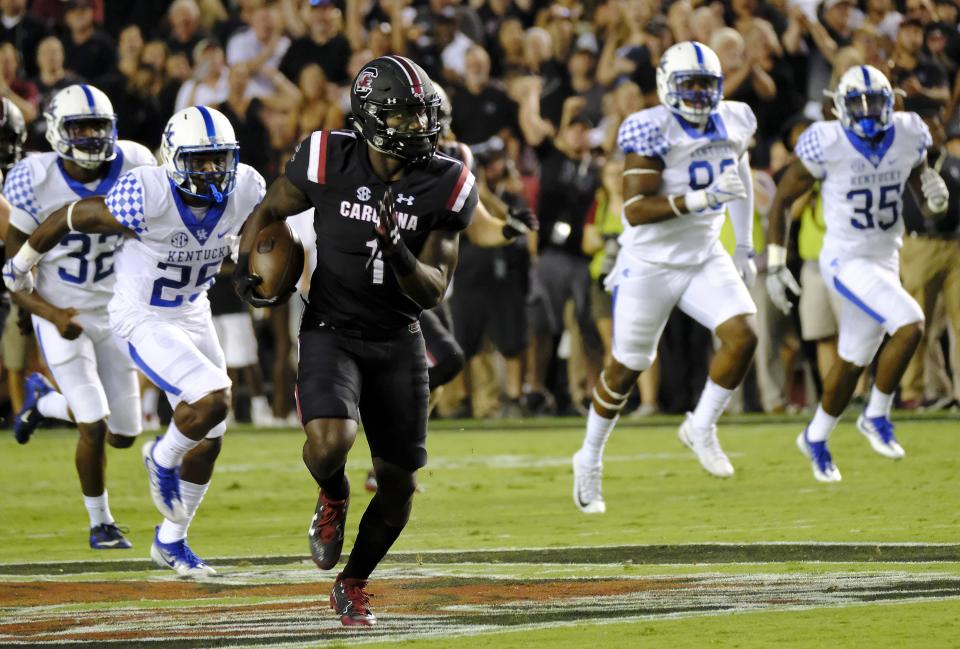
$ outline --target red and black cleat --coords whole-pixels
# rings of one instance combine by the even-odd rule
[[[340,558],[344,541],[345,525],[349,502],[349,494],[345,499],[338,501],[328,500],[321,488],[315,512],[308,531],[308,535],[311,557],[318,567],[324,570],[328,570],[334,567]]]
[[[372,626],[376,624],[376,617],[368,606],[370,596],[365,590],[367,579],[345,578],[338,574],[330,598],[330,607],[337,613],[343,626]]]

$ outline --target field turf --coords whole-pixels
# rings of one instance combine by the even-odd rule
[[[960,501],[957,491],[960,421],[956,418],[900,419],[898,433],[908,456],[898,463],[874,454],[849,420],[839,427],[830,444],[844,481],[830,485],[817,484],[794,442],[803,420],[746,417],[722,419],[720,437],[738,473],[731,481],[710,478],[677,439],[675,417],[619,425],[606,449],[604,482],[608,513],[601,516],[583,516],[572,505],[570,459],[582,436],[582,421],[570,419],[499,422],[438,422],[431,427],[429,466],[422,471],[411,523],[371,582],[372,604],[382,622],[372,633],[343,630],[325,606],[332,575],[321,574],[307,559],[305,533],[315,502],[315,488],[300,460],[302,432],[241,427],[228,432],[211,489],[190,532],[191,547],[221,573],[204,583],[184,581],[151,566],[147,555],[157,516],[148,495],[138,449],[109,450],[110,505],[120,524],[129,527],[134,550],[95,553],[86,544],[86,519],[73,466],[74,431],[40,430],[28,446],[19,447],[9,435],[0,440],[0,477],[4,493],[0,530],[0,644],[181,647],[270,645],[315,646],[534,647],[778,647],[956,647],[960,645]],[[369,495],[361,489],[369,460],[361,437],[348,465],[353,488],[347,550]]]

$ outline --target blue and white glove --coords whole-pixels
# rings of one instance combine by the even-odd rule
[[[942,213],[947,209],[949,197],[949,191],[945,182],[941,176],[933,169],[927,166],[921,174],[921,187],[923,195],[925,199],[927,208],[932,212],[936,214]]]
[[[752,288],[755,282],[757,275],[757,269],[754,260],[755,254],[753,248],[750,246],[737,245],[734,252],[733,258],[734,264],[744,283],[748,288]]]
[[[770,301],[782,312],[787,316],[793,307],[788,293],[792,293],[796,297],[800,296],[801,288],[786,266],[786,252],[785,247],[770,243],[767,247],[767,270],[766,287]]]
[[[16,255],[5,262],[3,269],[3,281],[9,291],[30,293],[34,288],[34,278],[32,270],[41,256],[40,254],[33,250],[29,243],[24,243]]]
[[[688,212],[696,212],[706,208],[717,209],[726,203],[747,197],[747,190],[743,183],[736,164],[727,168],[708,188],[690,192],[685,195],[685,205]]]

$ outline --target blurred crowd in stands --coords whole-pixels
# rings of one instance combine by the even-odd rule
[[[466,370],[445,392],[435,415],[486,417],[583,413],[612,337],[610,296],[600,288],[620,225],[622,158],[616,147],[616,131],[626,115],[657,103],[655,76],[660,54],[674,42],[693,39],[710,45],[722,60],[725,98],[747,102],[760,123],[751,155],[756,199],[755,245],[762,272],[766,210],[798,136],[811,120],[832,118],[823,94],[849,66],[867,62],[883,71],[902,93],[903,108],[916,111],[934,124],[929,163],[944,176],[951,190],[949,213],[938,222],[926,222],[909,195],[902,210],[909,231],[903,251],[903,282],[927,312],[927,337],[904,379],[898,401],[903,408],[956,408],[960,397],[960,67],[960,6],[953,0],[740,0],[702,2],[687,0],[274,0],[0,0],[0,93],[18,105],[29,123],[28,151],[47,150],[43,112],[55,91],[80,81],[96,85],[109,95],[118,115],[119,136],[157,149],[165,122],[174,111],[193,104],[215,105],[233,122],[241,145],[241,158],[271,180],[278,176],[298,143],[316,129],[349,128],[349,82],[368,59],[396,52],[415,59],[450,94],[456,138],[473,148],[481,188],[514,206],[528,205],[539,214],[540,232],[503,249],[479,249],[465,241],[446,314],[467,359]],[[836,356],[836,319],[816,263],[823,232],[822,204],[816,190],[795,203],[791,268],[804,286],[799,308],[786,317],[769,304],[762,279],[755,284],[760,340],[754,369],[735,405],[736,410],[780,412],[810,407],[817,402],[821,376]],[[227,267],[211,296],[217,318],[237,318],[254,326],[260,350],[226,350],[237,383],[238,417],[265,423],[290,420],[299,298],[269,313],[249,314],[232,292]],[[667,325],[656,364],[638,383],[632,416],[690,410],[706,377],[710,333],[677,311]],[[30,338],[19,333],[12,316],[3,338],[4,375],[15,413],[24,371],[41,364]],[[305,241],[313,236],[310,215],[296,219]],[[723,235],[732,250],[732,231]]]

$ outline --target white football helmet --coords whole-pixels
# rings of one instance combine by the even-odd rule
[[[842,76],[832,96],[834,103],[833,113],[840,121],[844,128],[863,138],[872,138],[888,129],[892,123],[894,92],[890,83],[883,73],[870,65],[859,65],[850,68]]]
[[[88,84],[77,84],[66,87],[54,96],[44,114],[46,122],[46,137],[54,151],[61,157],[72,161],[85,168],[94,168],[115,158],[117,134],[115,113],[109,98],[100,90]]]
[[[705,124],[712,112],[716,110],[722,98],[723,76],[719,59],[714,51],[704,44],[694,41],[686,41],[670,46],[662,56],[656,74],[658,95],[661,102],[673,112],[693,124]]]
[[[23,146],[27,137],[27,131],[24,118],[19,108],[7,98],[3,96],[0,100],[0,171],[5,172],[11,168],[23,157]]]
[[[191,106],[176,113],[169,119],[162,137],[160,157],[169,177],[184,192],[192,196],[220,203],[235,190],[237,166],[239,162],[239,145],[230,121],[218,110],[205,106]]]

